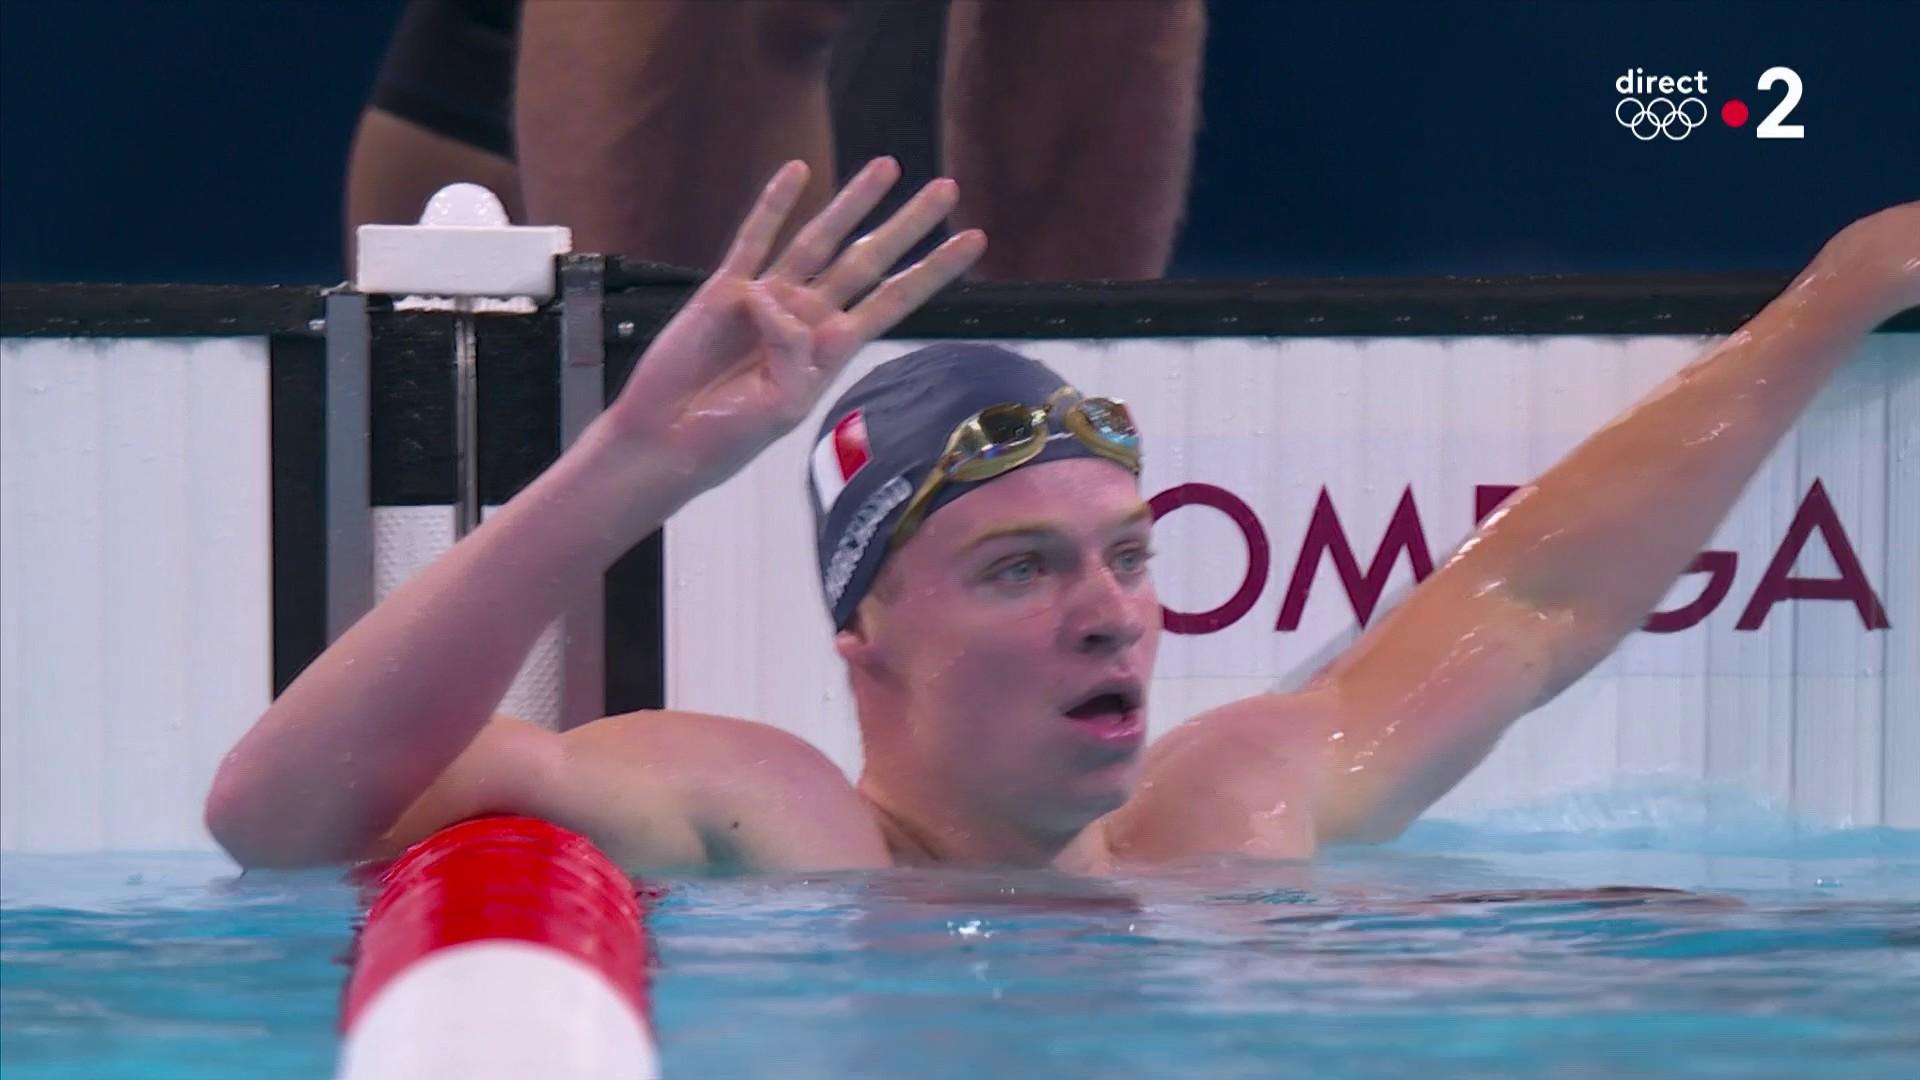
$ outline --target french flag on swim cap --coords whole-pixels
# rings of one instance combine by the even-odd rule
[[[830,512],[839,496],[852,479],[872,459],[863,411],[856,409],[836,423],[814,447],[811,457],[811,471],[816,495],[823,512]]]

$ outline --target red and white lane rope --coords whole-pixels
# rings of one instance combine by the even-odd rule
[[[585,838],[541,820],[492,816],[455,825],[416,845],[384,872],[361,936],[342,1011],[341,1080],[565,1078],[650,1078],[659,1076],[658,1056],[650,1028],[645,973],[648,959],[640,899],[628,877]]]

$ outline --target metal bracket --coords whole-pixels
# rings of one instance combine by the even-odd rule
[[[605,389],[604,294],[606,261],[598,256],[571,256],[560,259],[560,359],[559,442],[563,453],[604,409]],[[563,660],[563,686],[560,725],[563,730],[600,718],[605,710],[605,592],[603,584],[588,590],[566,615]]]
[[[326,639],[330,644],[372,608],[374,587],[370,455],[370,331],[366,296],[344,292],[325,297],[325,421]]]

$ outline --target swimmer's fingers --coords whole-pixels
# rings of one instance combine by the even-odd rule
[[[983,232],[974,228],[951,237],[925,258],[882,283],[845,314],[832,319],[821,329],[816,348],[824,363],[838,364],[866,343],[880,337],[943,288],[966,272],[986,250],[988,240]]]
[[[952,212],[958,200],[958,185],[949,178],[931,182],[919,191],[884,224],[848,247],[818,279],[815,287],[832,307],[843,307],[874,285],[896,262]],[[931,257],[912,269],[931,262]]]
[[[731,245],[715,276],[754,278],[765,264],[774,243],[805,187],[810,172],[805,163],[797,160],[789,162],[777,171],[764,187],[760,196],[736,232]]]
[[[749,309],[764,342],[768,357],[768,373],[774,383],[802,415],[811,402],[815,390],[809,377],[814,357],[814,336],[811,327],[773,294],[771,282],[753,282],[747,286]]]
[[[777,280],[795,283],[805,282],[829,263],[843,241],[876,206],[899,178],[900,168],[893,159],[882,157],[871,162],[852,178],[826,207],[800,230],[765,276]]]

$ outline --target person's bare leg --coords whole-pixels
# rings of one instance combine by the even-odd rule
[[[378,108],[368,108],[363,114],[350,150],[345,197],[345,247],[350,268],[353,264],[356,229],[361,224],[416,224],[429,198],[442,187],[457,182],[473,182],[493,190],[515,222],[524,221],[517,173],[513,161],[425,128]]]
[[[953,0],[949,18],[943,93],[943,160],[963,193],[954,228],[984,227],[992,243],[974,272],[977,277],[1002,280],[1147,279],[1165,275],[1186,201],[1196,126],[1206,18],[1204,0],[1108,0],[1102,4],[1003,0]]]
[[[570,226],[575,250],[625,255],[689,267],[709,267],[718,259],[735,223],[779,164],[797,158],[812,166],[811,182],[792,220],[803,221],[825,202],[835,183],[826,78],[830,47],[845,14],[839,0],[757,0],[751,4],[709,0],[529,0],[522,10],[515,95],[517,155],[532,222]]]

